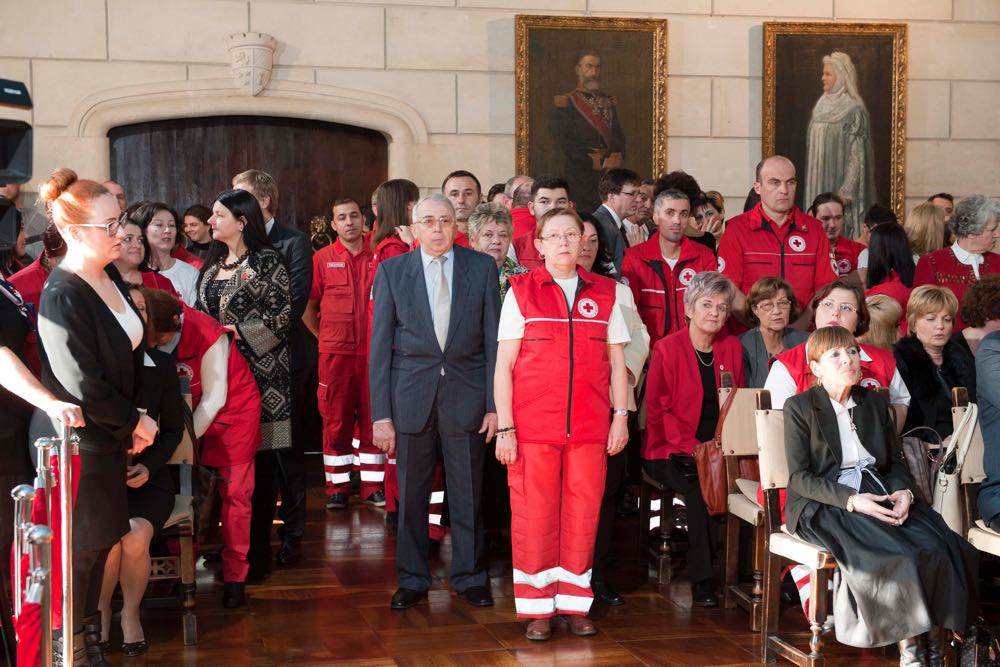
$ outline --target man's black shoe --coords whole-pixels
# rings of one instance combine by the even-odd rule
[[[301,544],[301,540],[297,539],[287,539],[282,542],[276,556],[276,564],[280,566],[291,565],[300,562],[302,557]]]
[[[494,602],[489,588],[485,586],[472,586],[458,593],[459,597],[471,605],[481,607],[493,606]]]
[[[242,582],[225,582],[223,596],[223,607],[230,609],[244,607],[247,605],[245,590],[245,584]]]
[[[427,597],[426,591],[420,591],[404,588],[399,588],[392,597],[390,607],[395,610],[401,610],[411,608]]]
[[[368,496],[364,501],[367,504],[377,507],[384,507],[386,503],[384,492],[381,490],[377,490]]]
[[[711,580],[699,581],[692,586],[692,604],[701,607],[714,607],[718,606],[718,602],[714,584]]]
[[[328,497],[325,505],[327,510],[345,509],[348,505],[349,496],[345,493],[336,493],[329,496]]]
[[[396,534],[398,529],[398,512],[387,512],[384,520],[387,533],[392,534]]]
[[[606,581],[593,580],[591,586],[595,597],[601,601],[611,606],[618,606],[623,605],[625,601],[622,596],[615,591]]]

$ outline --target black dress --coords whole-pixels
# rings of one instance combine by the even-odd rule
[[[184,409],[175,363],[170,355],[160,351],[151,349],[146,352],[153,364],[146,362],[142,370],[142,389],[140,393],[140,405],[146,408],[148,415],[159,422],[159,431],[152,445],[135,458],[133,463],[144,465],[149,471],[148,482],[137,488],[128,487],[128,517],[147,519],[157,534],[170,515],[174,505],[176,489],[166,464],[181,441],[185,426]]]

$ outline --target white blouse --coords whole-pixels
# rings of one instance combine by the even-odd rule
[[[841,463],[841,469],[857,467],[859,463],[863,466],[870,465],[867,460],[874,462],[874,457],[869,453],[861,442],[856,430],[852,429],[853,423],[851,411],[856,405],[853,398],[849,398],[847,404],[843,405],[830,397],[830,401],[836,415],[843,457]]]

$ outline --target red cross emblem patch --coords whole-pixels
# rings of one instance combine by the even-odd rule
[[[598,307],[595,301],[589,298],[583,298],[578,303],[577,310],[583,317],[590,318],[594,318],[598,313]]]
[[[682,270],[680,273],[678,278],[681,284],[688,286],[693,278],[696,274],[695,270],[689,267]]]
[[[726,264],[725,260],[720,256],[718,259],[718,272],[722,273],[725,270]]]
[[[873,378],[865,378],[861,380],[860,385],[864,388],[871,390],[877,389],[881,387],[879,381]]]
[[[793,235],[789,237],[788,242],[791,249],[797,252],[803,252],[806,248],[806,241],[802,236],[798,235]]]
[[[179,377],[184,377],[190,379],[194,377],[193,369],[187,364],[182,362],[176,364],[177,373]]]
[[[851,265],[850,260],[843,258],[836,260],[834,264],[834,270],[841,276],[849,274],[851,271]]]

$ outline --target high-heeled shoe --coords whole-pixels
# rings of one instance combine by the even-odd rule
[[[122,654],[126,656],[133,657],[144,654],[148,649],[148,642],[144,639],[137,642],[124,642],[121,647]]]

